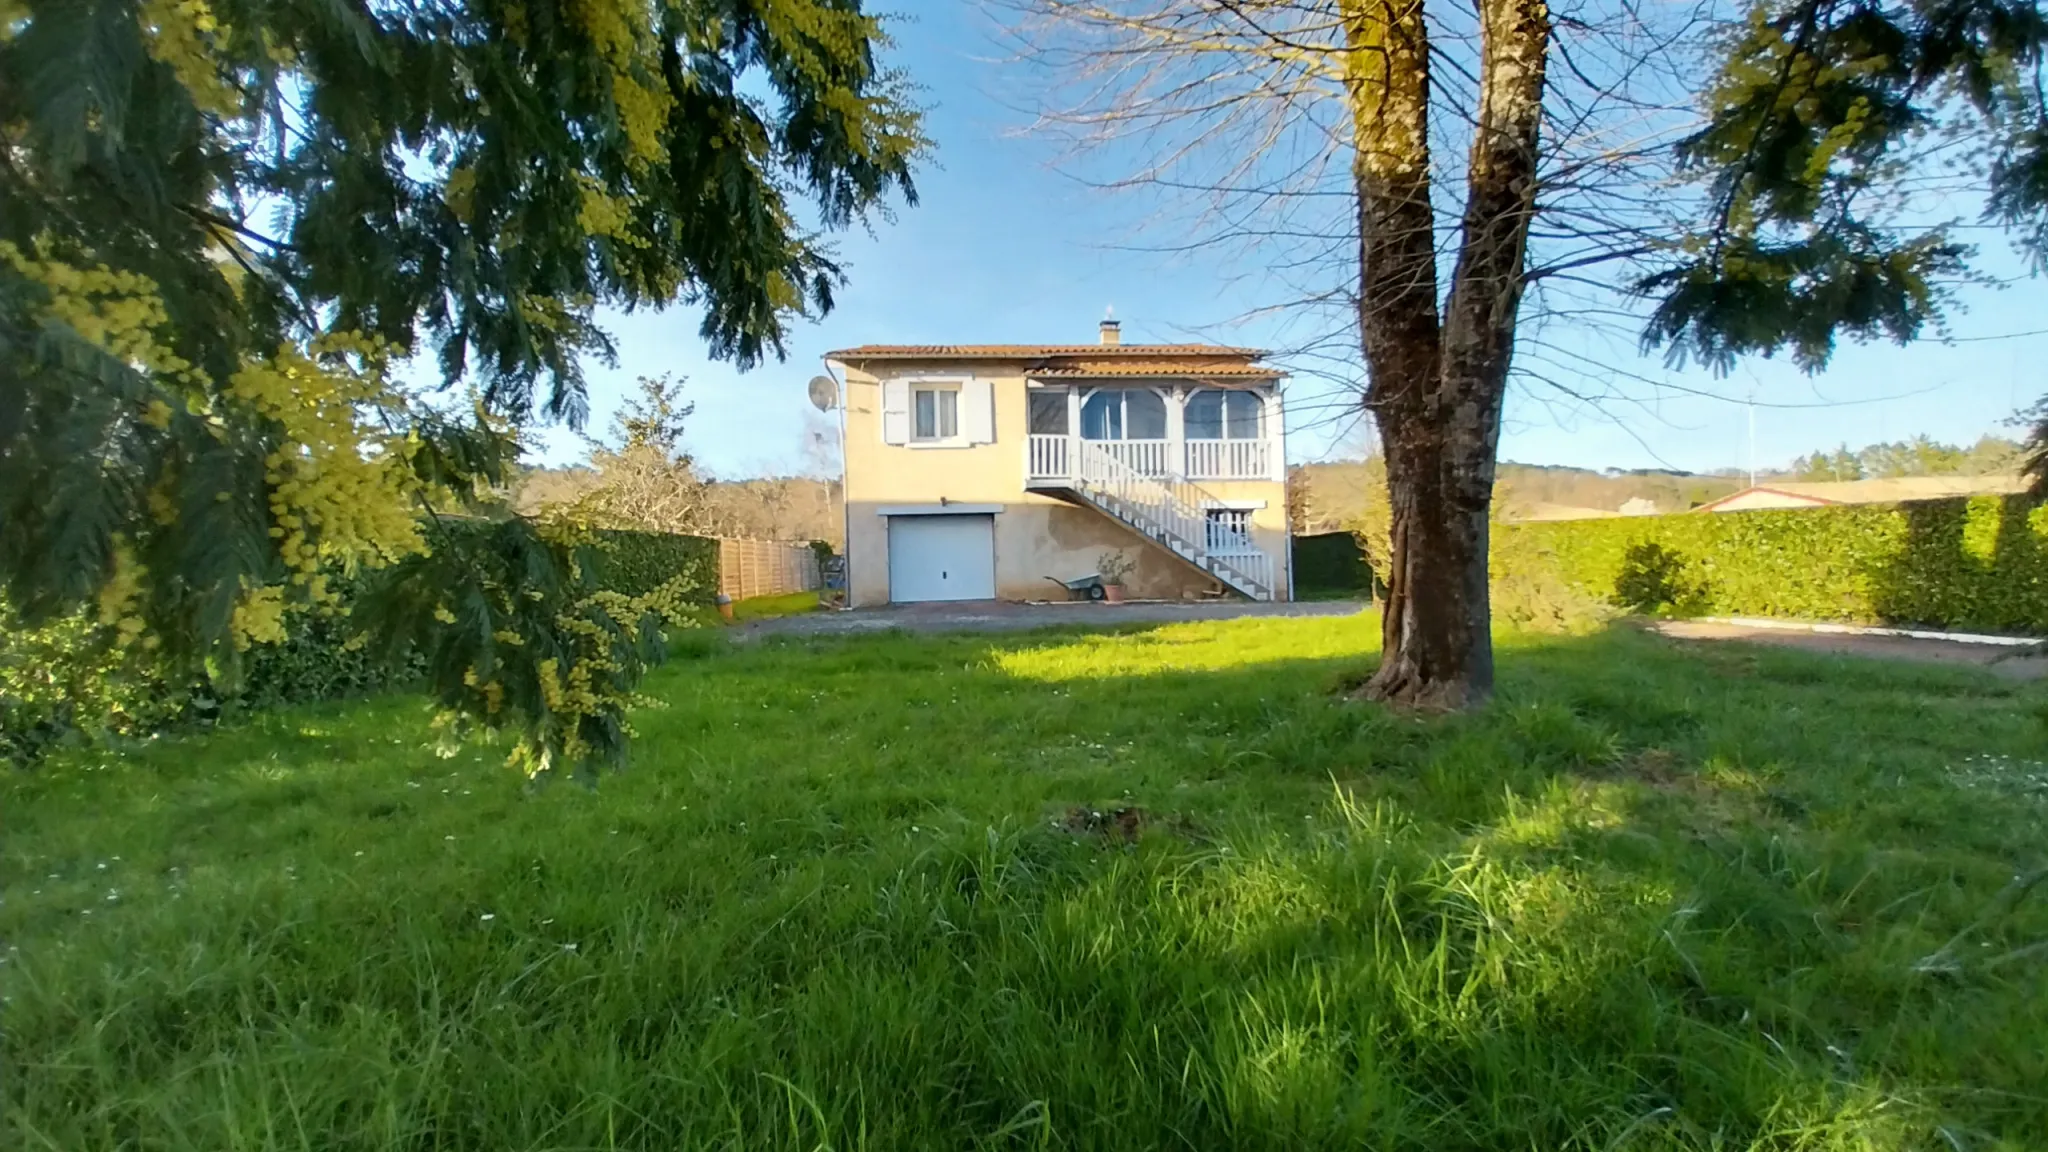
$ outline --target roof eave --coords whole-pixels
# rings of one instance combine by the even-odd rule
[[[1215,372],[1182,369],[1153,372],[1066,372],[1028,371],[1024,374],[1027,379],[1058,383],[1069,383],[1079,381],[1185,380],[1207,381],[1274,382],[1285,378],[1286,374],[1276,370],[1227,372]]]
[[[1805,493],[1792,492],[1765,485],[1755,485],[1736,492],[1699,506],[1692,511],[1699,512],[1709,512],[1716,511],[1722,506],[1745,496],[1759,494],[1767,494],[1791,499],[1813,501],[1813,506],[1835,506],[1845,502]]]
[[[1081,357],[1132,358],[1183,356],[1203,356],[1254,361],[1269,357],[1270,350],[1242,347],[1210,345],[1093,345],[1049,350],[1043,347],[991,348],[934,346],[928,348],[858,347],[825,352],[822,358],[841,361],[892,360],[979,359],[1031,361]]]

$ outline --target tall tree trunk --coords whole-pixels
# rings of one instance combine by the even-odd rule
[[[1365,688],[1366,696],[1421,709],[1456,709],[1483,700],[1492,684],[1487,575],[1487,498],[1482,494],[1475,511],[1470,504],[1471,476],[1491,469],[1493,447],[1431,421],[1383,408],[1378,419],[1385,452],[1392,527],[1391,571],[1386,575],[1388,592],[1382,607],[1382,664]]]
[[[1435,313],[1434,249],[1427,226],[1418,231],[1408,212],[1428,213],[1427,155],[1422,148],[1419,206],[1412,188],[1388,190],[1372,168],[1374,150],[1360,134],[1361,323],[1372,384],[1367,400],[1378,420],[1387,459],[1393,554],[1383,621],[1383,659],[1366,695],[1415,707],[1457,709],[1486,699],[1493,681],[1488,584],[1488,523],[1502,408],[1521,291],[1527,231],[1535,200],[1537,153],[1550,14],[1543,0],[1481,0],[1480,105],[1471,153],[1459,258],[1440,330]],[[1388,53],[1387,90],[1398,91],[1397,72],[1415,70],[1426,94],[1426,50],[1411,60]],[[1428,323],[1416,316],[1427,261]],[[1422,37],[1419,11],[1414,14],[1415,38]],[[1391,269],[1400,282],[1383,282]]]

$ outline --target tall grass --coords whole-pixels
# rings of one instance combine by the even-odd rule
[[[1954,974],[1916,972],[2045,851],[2033,691],[1962,670],[1903,668],[1741,648],[1690,653],[1633,633],[1506,642],[1501,700],[1483,715],[1425,722],[1346,702],[1333,689],[1370,658],[1370,619],[1197,624],[1110,635],[874,637],[714,647],[657,675],[632,770],[595,788],[524,789],[484,752],[436,760],[419,706],[402,699],[273,714],[249,726],[6,778],[0,850],[0,1088],[11,1146],[28,1149],[997,1148],[1777,1149],[2041,1148],[2048,1137],[2048,968],[2018,952],[2048,934],[2039,896],[1969,931]]]

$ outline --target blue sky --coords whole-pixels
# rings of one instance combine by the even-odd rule
[[[721,478],[803,470],[806,436],[817,427],[804,393],[826,350],[868,342],[1085,342],[1112,306],[1129,342],[1207,339],[1263,346],[1287,344],[1282,319],[1231,322],[1264,302],[1258,269],[1242,254],[1167,257],[1139,227],[1158,206],[1144,192],[1104,193],[1057,171],[1058,144],[1021,131],[1026,118],[1014,108],[1028,85],[974,4],[930,4],[915,19],[894,23],[895,59],[921,82],[936,152],[919,177],[920,205],[837,242],[850,278],[832,315],[794,328],[787,358],[744,373],[706,358],[690,309],[607,318],[621,353],[617,369],[590,366],[591,430],[601,430],[638,375],[671,372],[688,377],[687,395],[697,406],[686,440],[702,465]],[[1755,395],[1755,459],[1768,468],[1814,448],[1927,435],[1946,441],[1972,442],[2048,389],[2048,335],[1986,339],[2048,326],[2048,290],[2001,257],[1987,267],[2017,280],[2004,289],[1966,289],[1950,327],[1960,343],[1842,348],[1826,373],[1809,379],[1782,362],[1748,361],[1727,378],[1667,370],[1659,359],[1639,357],[1628,334],[1550,329],[1542,339],[1595,357],[1605,373],[1550,363],[1542,371],[1577,391],[1622,393],[1595,407],[1573,402],[1543,385],[1521,384],[1510,397],[1501,455],[1521,462],[1602,467],[1740,468],[1748,463],[1750,414],[1742,399]],[[1298,461],[1357,452],[1348,404],[1312,378],[1290,385],[1290,455]],[[547,463],[578,459],[581,443],[561,428],[541,436]]]

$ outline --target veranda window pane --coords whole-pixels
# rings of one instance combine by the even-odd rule
[[[1124,391],[1126,411],[1126,425],[1130,439],[1165,439],[1167,434],[1165,401],[1154,391],[1140,389],[1133,389]]]
[[[1234,440],[1255,440],[1260,438],[1263,406],[1258,396],[1245,392],[1226,393],[1225,407],[1226,419],[1225,437]]]
[[[1120,440],[1124,438],[1122,394],[1116,391],[1101,391],[1090,396],[1084,403],[1082,411],[1082,434],[1084,438],[1096,440]]]
[[[1224,394],[1213,390],[1196,392],[1188,399],[1184,418],[1185,436],[1189,439],[1211,440],[1222,438],[1224,426],[1223,406]]]
[[[1066,392],[1032,392],[1029,398],[1029,433],[1043,435],[1064,435],[1068,433],[1068,420],[1069,400]]]

